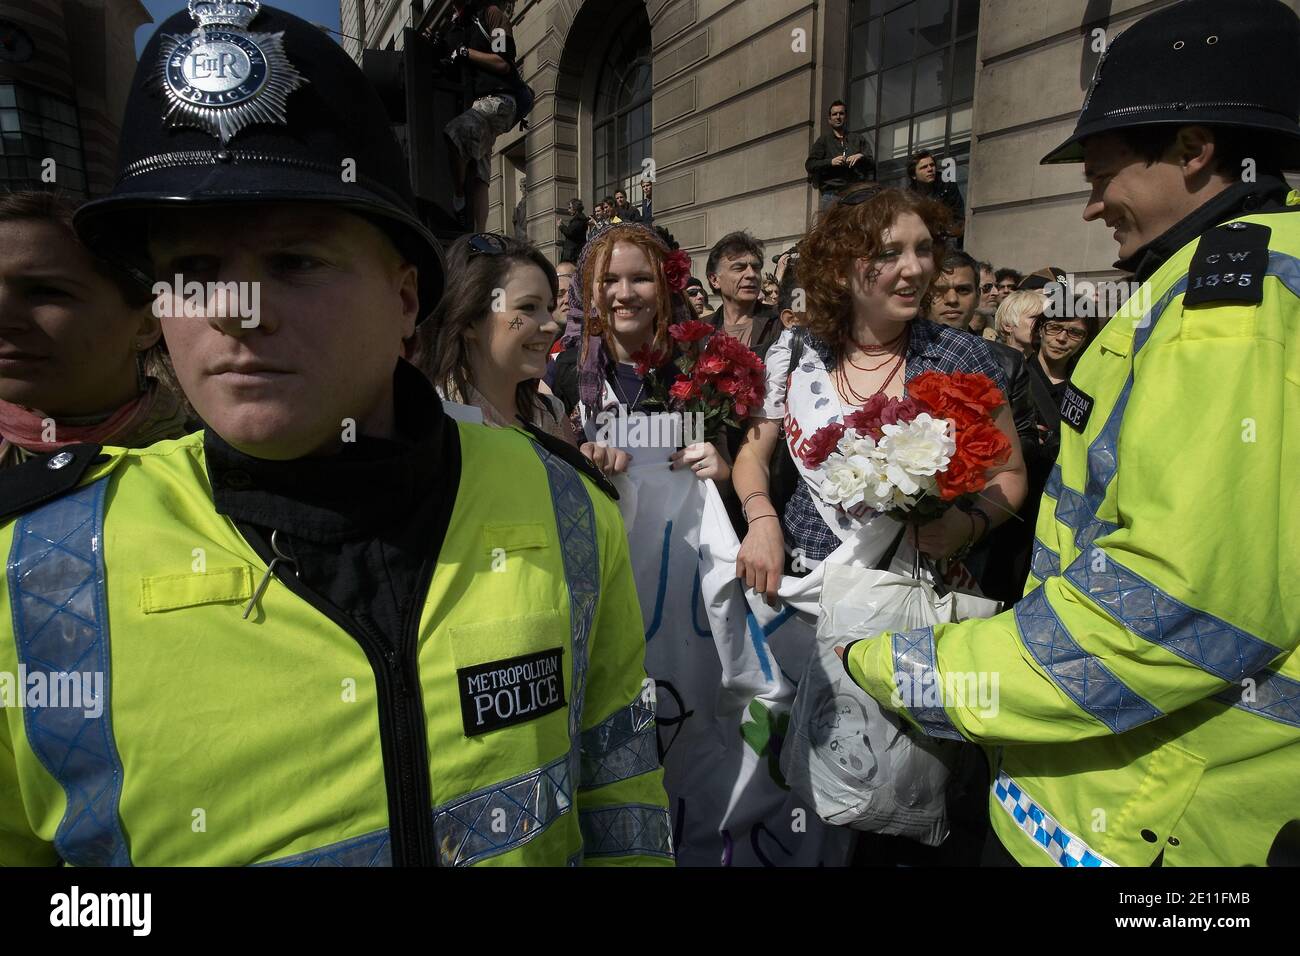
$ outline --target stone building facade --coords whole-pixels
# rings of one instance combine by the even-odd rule
[[[967,203],[966,249],[980,258],[1030,271],[1050,263],[1091,278],[1113,275],[1114,244],[1102,223],[1083,224],[1080,215],[1087,193],[1079,166],[1040,167],[1037,161],[1071,131],[1102,46],[1135,20],[1173,0],[517,0],[511,16],[525,77],[538,95],[529,132],[513,131],[497,139],[488,228],[509,232],[525,173],[527,233],[555,258],[559,254],[556,217],[574,195],[591,205],[620,184],[636,202],[643,177],[654,176],[654,215],[692,255],[700,277],[709,246],[732,228],[752,231],[771,256],[791,245],[808,227],[817,206],[803,163],[834,99],[848,101],[850,129],[868,135],[884,181],[901,181],[909,152],[924,146],[947,160]],[[450,0],[341,0],[341,30],[376,48],[400,48],[402,28],[446,17]],[[343,41],[359,59],[362,42]]]
[[[134,35],[136,28],[151,21],[140,0],[23,0],[19,2],[0,2],[0,189],[54,186],[77,196],[102,194],[112,187],[121,119],[135,66]]]

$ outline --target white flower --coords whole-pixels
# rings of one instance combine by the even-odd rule
[[[890,480],[908,494],[914,494],[925,484],[933,486],[933,481],[924,484],[920,479],[934,477],[936,473],[946,469],[955,451],[955,441],[950,433],[950,424],[945,420],[937,420],[926,413],[921,413],[909,422],[882,426],[883,435],[877,447],[889,463]]]
[[[870,459],[860,456],[848,456],[838,453],[831,453],[823,465],[825,476],[819,490],[821,496],[828,504],[837,505],[847,510],[862,502],[868,478],[873,469]]]

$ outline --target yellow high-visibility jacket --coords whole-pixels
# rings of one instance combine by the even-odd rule
[[[1000,616],[879,637],[853,644],[847,656],[852,677],[886,706],[897,691],[905,716],[927,733],[989,744],[994,777],[990,801],[991,825],[1009,852],[1023,865],[1151,865],[1163,852],[1163,865],[1263,865],[1282,828],[1300,815],[1300,443],[1300,210],[1239,216],[1270,228],[1261,303],[1184,302],[1197,241],[1175,253],[1108,323],[1071,376],[1082,432],[1063,422],[1060,455],[1045,490],[1025,599]],[[1213,273],[1193,276],[1189,284],[1252,283],[1225,255]],[[995,678],[998,692],[993,707],[968,691]]]
[[[379,727],[403,706],[426,726],[433,853],[426,862],[454,865],[668,864],[672,862],[670,829],[656,745],[653,689],[644,676],[644,633],[621,519],[616,506],[573,469],[519,433],[459,423],[462,469],[454,510],[420,616],[416,657],[419,685],[406,686],[327,615],[273,577],[248,621],[242,614],[267,566],[212,502],[201,433],[141,450],[105,449],[107,461],[90,465],[77,487],[0,525],[0,552],[8,556],[0,616],[13,626],[0,642],[0,674],[26,675],[0,715],[0,863],[34,865],[386,865],[394,858],[389,813],[395,770]],[[34,682],[73,691],[71,675],[83,676],[80,699],[33,696]]]

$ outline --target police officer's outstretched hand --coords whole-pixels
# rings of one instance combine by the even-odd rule
[[[608,477],[627,472],[632,456],[622,450],[608,447],[605,443],[586,442],[581,445],[580,452]]]

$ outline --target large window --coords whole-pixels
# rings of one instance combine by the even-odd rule
[[[908,155],[922,148],[957,161],[958,183],[964,186],[967,176],[976,58],[976,34],[979,17],[979,0],[853,0],[850,39],[849,131],[865,133],[876,157],[880,182],[905,180]]]
[[[12,190],[50,186],[42,181],[43,161],[48,157],[55,161],[55,186],[66,192],[84,196],[86,185],[80,135],[75,108],[69,101],[17,84],[0,84],[0,185]]]
[[[630,18],[615,31],[615,37],[599,73],[593,124],[594,187],[593,203],[623,188],[631,204],[638,204],[642,197],[640,186],[644,172],[643,161],[651,155],[651,115],[652,85],[650,25],[643,4],[638,4]]]

